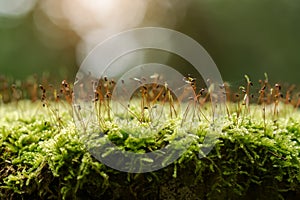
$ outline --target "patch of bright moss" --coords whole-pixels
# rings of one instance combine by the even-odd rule
[[[266,109],[266,120],[262,116],[262,106],[256,105],[250,106],[250,114],[245,111],[238,114],[235,110],[236,104],[228,105],[230,112],[223,126],[222,132],[215,147],[209,155],[201,159],[198,158],[199,149],[208,123],[204,121],[203,128],[198,131],[198,136],[186,152],[173,164],[156,172],[140,174],[130,174],[114,170],[102,164],[92,157],[87,151],[78,136],[71,115],[71,108],[65,105],[53,104],[54,112],[37,103],[32,103],[28,101],[0,105],[0,197],[4,199],[143,199],[296,199],[300,194],[300,112],[296,109],[287,105],[280,105],[279,116],[273,116],[271,107]],[[117,129],[108,133],[109,137],[119,145],[130,146],[134,143],[136,148],[131,150],[138,151],[148,145],[153,149],[161,147],[163,141],[168,140],[167,136],[172,130],[165,130],[166,137],[162,141],[151,138],[146,141]]]

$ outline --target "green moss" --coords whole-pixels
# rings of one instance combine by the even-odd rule
[[[295,199],[300,193],[300,112],[287,105],[280,105],[281,109],[277,118],[272,113],[271,108],[266,110],[267,116],[264,121],[261,106],[250,105],[250,113],[246,113],[246,108],[238,117],[235,111],[236,104],[228,105],[230,112],[223,126],[222,132],[215,147],[206,158],[199,159],[198,155],[208,123],[203,121],[192,144],[186,152],[173,164],[156,172],[141,174],[130,174],[114,170],[100,163],[88,153],[78,136],[72,119],[70,106],[58,104],[53,104],[55,113],[37,103],[32,103],[28,101],[0,105],[0,198],[23,199],[167,199]],[[156,135],[149,137],[138,137],[113,125],[107,129],[108,137],[118,145],[134,151],[147,151],[160,148],[172,139],[174,126],[167,126]]]

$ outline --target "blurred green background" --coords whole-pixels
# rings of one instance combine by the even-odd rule
[[[272,80],[299,84],[300,50],[300,1],[294,0],[208,0],[191,0],[184,9],[184,17],[179,10],[174,9],[172,14],[172,3],[182,6],[179,1],[169,1],[168,7],[163,15],[159,15],[161,19],[149,20],[154,14],[147,10],[140,26],[160,26],[172,28],[180,31],[197,40],[209,53],[219,68],[224,80],[235,82],[242,79],[244,74],[248,74],[252,79],[257,80],[263,78],[264,71],[268,73]],[[54,79],[66,78],[73,80],[80,64],[82,58],[78,58],[78,47],[81,37],[78,30],[56,23],[41,11],[40,1],[35,1],[30,11],[22,13],[6,13],[5,7],[7,0],[0,0],[0,74],[13,77],[17,79],[22,79],[33,74],[41,75],[46,72]],[[182,17],[175,23],[167,23],[174,19],[174,11]],[[24,6],[28,1],[23,1]],[[84,18],[81,20],[90,20]]]

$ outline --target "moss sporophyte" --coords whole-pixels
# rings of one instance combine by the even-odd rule
[[[94,82],[94,96],[86,96],[86,100],[93,103],[98,123],[94,127],[100,127],[102,133],[120,149],[137,153],[151,152],[165,147],[173,143],[179,143],[186,138],[179,136],[183,121],[196,122],[189,124],[192,128],[191,144],[175,162],[158,171],[146,173],[124,173],[108,167],[94,158],[87,149],[73,121],[74,115],[81,113],[73,111],[83,105],[71,105],[73,100],[73,85],[64,80],[58,87],[49,84],[47,80],[32,78],[22,82],[3,77],[0,80],[0,199],[167,199],[297,199],[300,194],[300,113],[298,109],[300,100],[295,86],[276,83],[270,83],[267,76],[256,84],[246,75],[244,85],[235,88],[228,83],[214,87],[224,87],[227,99],[225,106],[226,115],[215,146],[207,156],[199,159],[198,155],[211,124],[213,108],[211,108],[210,88],[198,87],[194,78],[188,75],[183,80],[194,89],[194,97],[187,101],[183,110],[179,108],[179,101],[185,94],[177,96],[166,85],[156,84],[142,84],[134,93],[128,105],[121,105],[119,109],[127,112],[113,112],[114,101],[111,97],[115,82],[106,78]],[[150,158],[143,160],[142,164],[154,162]],[[86,86],[82,84],[82,95],[84,95]],[[158,127],[156,119],[163,121]],[[103,154],[110,154],[109,148]],[[132,81],[143,81],[141,78]],[[176,137],[182,139],[177,142]]]

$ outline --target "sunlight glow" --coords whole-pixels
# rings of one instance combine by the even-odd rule
[[[141,26],[152,26],[173,27],[180,21],[180,17],[183,18],[189,0],[184,1],[178,0],[98,0],[44,0],[39,2],[39,5],[43,12],[47,14],[51,22],[65,29],[71,29],[79,35],[81,40],[77,46],[78,62],[81,62],[81,58],[86,56],[87,53],[99,43],[111,36],[126,30]]]
[[[0,17],[3,16],[19,16],[24,15],[31,11],[35,5],[37,1],[35,0],[0,0]]]

